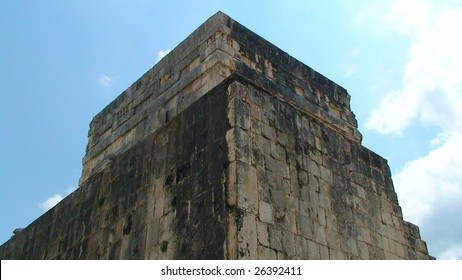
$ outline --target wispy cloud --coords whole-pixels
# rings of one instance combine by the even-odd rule
[[[462,141],[462,77],[459,69],[462,64],[462,9],[460,2],[426,1],[409,0],[396,2],[386,18],[394,30],[410,38],[412,42],[405,70],[401,89],[391,92],[382,99],[378,107],[373,110],[365,127],[385,134],[403,134],[408,127],[416,122],[430,124],[439,129],[439,133],[429,144],[432,149],[424,156],[409,162],[394,177],[394,182],[400,201],[406,219],[416,223],[421,227],[422,235],[427,240],[430,252],[438,258],[455,258],[462,259],[462,222],[460,215],[462,208],[462,152],[460,145]]]
[[[65,197],[73,192],[78,188],[74,186],[69,186],[66,190],[64,195],[59,194],[55,194],[44,201],[38,204],[39,208],[45,212],[52,208],[53,207],[57,204]]]
[[[164,57],[172,50],[169,49],[165,49],[167,50],[161,50],[158,52],[157,61],[159,61]]]
[[[462,173],[460,172],[462,165],[462,149],[459,148],[462,141],[462,133],[454,134],[439,147],[431,151],[426,155],[410,162],[395,176],[395,184],[402,192],[403,196],[400,200],[403,207],[406,207],[404,214],[419,224],[439,206],[438,202],[446,202],[454,200],[462,201]]]
[[[430,143],[431,147],[436,147],[440,145],[445,143],[450,137],[451,135],[443,132],[439,134],[433,139],[432,139]]]
[[[462,221],[459,216],[462,211],[462,159],[462,150],[459,146],[462,142],[462,133],[454,133],[441,144],[441,146],[431,151],[426,155],[410,162],[393,178],[396,189],[399,193],[400,204],[405,218],[419,225],[423,235],[427,242],[431,253],[438,258],[449,259],[462,259]]]
[[[99,80],[99,84],[105,87],[110,87],[114,79],[113,77],[106,75],[105,76],[104,74],[100,76]]]
[[[63,198],[60,194],[56,194],[50,197],[46,200],[40,203],[39,204],[39,208],[43,210],[43,211],[47,211],[53,207],[60,202]]]
[[[355,66],[349,66],[347,67],[346,67],[344,75],[345,78],[350,78],[355,72]]]
[[[462,7],[450,7],[427,1],[408,0],[398,2],[387,17],[390,23],[397,32],[410,36],[413,42],[403,78],[403,85],[401,89],[390,93],[382,99],[381,103],[372,113],[366,125],[368,129],[374,129],[384,134],[401,134],[413,121],[417,120],[438,126],[444,129],[451,129],[456,125],[460,125],[462,118],[462,77],[460,73],[460,65],[462,65],[462,55],[460,51],[462,47]]]
[[[68,195],[75,191],[77,188],[76,186],[69,186],[66,190],[66,195]]]

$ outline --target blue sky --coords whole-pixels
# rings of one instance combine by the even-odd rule
[[[0,143],[0,244],[10,238],[15,228],[25,227],[55,203],[77,188],[87,141],[88,126],[92,117],[154,65],[162,53],[172,49],[209,17],[220,10],[293,56],[347,89],[352,97],[351,103],[362,133],[364,145],[388,159],[401,206],[406,219],[420,226],[422,236],[427,242],[431,254],[441,259],[462,259],[462,158],[462,74],[462,0],[328,1],[59,1],[27,1],[5,0],[0,3],[0,116],[2,120]]]

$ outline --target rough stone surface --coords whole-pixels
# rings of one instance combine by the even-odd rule
[[[347,91],[221,13],[217,13],[206,22],[94,118],[90,126],[89,141],[84,159],[80,188],[0,247],[0,259],[431,259],[417,227],[403,220],[386,160],[361,145],[361,136],[349,104],[350,97]]]

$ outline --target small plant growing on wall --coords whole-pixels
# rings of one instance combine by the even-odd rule
[[[161,243],[159,247],[161,252],[166,252],[168,248],[168,241],[165,241],[161,242]]]
[[[104,196],[102,199],[101,197],[98,201],[98,207],[102,207],[105,201]]]

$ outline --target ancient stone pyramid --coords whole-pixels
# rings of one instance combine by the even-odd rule
[[[430,259],[425,242],[420,239],[418,227],[403,220],[386,160],[361,145],[361,138],[355,117],[350,108],[350,97],[346,90],[297,60],[219,11],[204,23],[172,51],[96,116],[90,124],[89,141],[84,159],[80,188],[0,247],[0,259]]]

